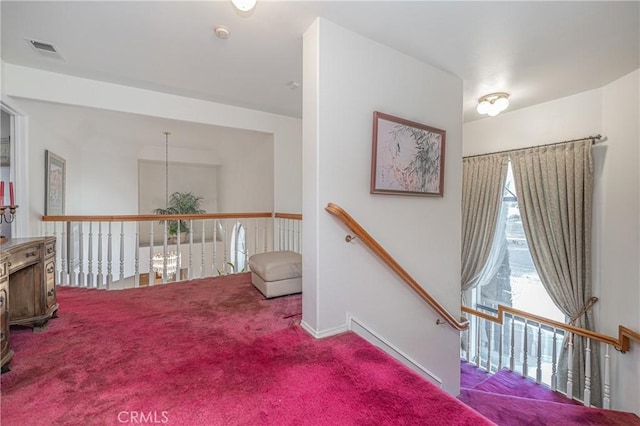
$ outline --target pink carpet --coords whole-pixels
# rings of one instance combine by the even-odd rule
[[[54,425],[114,425],[125,424],[224,425],[483,425],[492,423],[451,396],[444,393],[354,334],[348,333],[321,340],[314,340],[298,326],[301,298],[297,295],[267,301],[251,286],[248,274],[122,291],[100,291],[61,287],[58,292],[59,317],[50,321],[47,331],[35,334],[26,329],[11,332],[11,345],[15,353],[11,372],[2,375],[1,421],[3,426]]]

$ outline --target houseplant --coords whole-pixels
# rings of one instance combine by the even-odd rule
[[[154,209],[153,213],[160,215],[189,214],[202,214],[207,212],[199,207],[203,197],[197,196],[191,192],[173,192],[169,198],[168,204],[166,208],[160,208]],[[168,233],[172,236],[177,236],[178,228],[178,220],[170,220],[168,223]],[[180,220],[180,226],[179,224],[180,233],[188,234],[191,231],[186,221]]]

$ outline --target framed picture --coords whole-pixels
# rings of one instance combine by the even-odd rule
[[[0,139],[0,166],[10,166],[10,140],[7,136],[7,138],[4,138]]]
[[[375,111],[373,117],[373,140],[371,180],[370,193],[375,194],[395,194],[421,196],[443,196],[446,132],[429,126]]]
[[[65,215],[65,192],[66,170],[65,160],[48,150],[45,150],[45,215]]]

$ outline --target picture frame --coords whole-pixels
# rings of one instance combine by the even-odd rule
[[[370,194],[391,194],[417,196],[431,196],[442,197],[444,193],[444,178],[446,131],[377,111],[373,112],[373,126]]]
[[[9,166],[10,166],[10,151],[11,153],[10,146],[11,146],[10,142],[10,138],[6,137],[8,138],[4,138],[0,139],[0,166],[4,167]]]
[[[61,157],[45,149],[45,215],[52,216],[65,214],[66,178],[66,161]]]

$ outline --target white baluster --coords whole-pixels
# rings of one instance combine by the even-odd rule
[[[124,286],[124,254],[125,248],[124,233],[124,223],[125,222],[121,221],[120,234],[120,245],[119,268],[119,280],[122,286],[123,284]]]
[[[567,352],[568,359],[567,360],[567,369],[568,367],[567,376],[567,396],[571,399],[573,399],[573,351],[574,347],[573,340],[573,336],[571,333],[569,336]]]
[[[591,404],[591,339],[587,338],[583,338],[586,339],[585,358],[585,376],[584,399],[584,405],[590,408]]]
[[[499,371],[502,369],[503,357],[504,334],[504,329],[503,325],[504,321],[503,319],[503,323],[498,324],[499,334],[500,332],[499,339],[499,355],[497,371]]]
[[[139,287],[140,281],[139,260],[140,232],[139,226],[139,222],[136,222],[135,225],[136,229],[135,229],[134,264],[134,288]]]
[[[223,273],[228,273],[228,248],[227,244],[230,243],[230,242],[227,237],[229,235],[228,228],[228,220],[225,220],[223,230],[224,228],[223,236],[224,234],[223,241]]]
[[[254,222],[255,227],[254,232],[255,232],[254,237],[254,254],[256,254],[258,253],[258,249],[259,229],[259,219],[255,219]]]
[[[474,357],[475,361],[475,364],[479,367],[481,367],[481,350],[480,352],[481,346],[481,319],[480,317],[476,317],[476,349]]]
[[[89,227],[88,250],[88,268],[86,280],[87,287],[94,287],[93,263],[93,241],[92,222],[89,222]]]
[[[553,330],[553,337],[552,360],[552,364],[551,385],[551,389],[556,392],[557,388],[557,330],[555,327]]]
[[[523,340],[523,355],[522,376],[527,378],[528,374],[528,321],[525,317],[524,327]]]
[[[112,266],[113,268],[113,256],[112,249],[113,245],[112,238],[112,222],[108,222],[107,248],[107,279],[106,286],[107,290],[109,290],[113,281]]]
[[[489,327],[488,339],[487,348],[487,372],[491,372],[492,345],[493,333],[493,324],[495,324],[491,321],[488,321],[487,324]]]
[[[268,233],[267,232],[269,229],[269,223],[267,218],[263,218],[264,227],[265,231],[264,236],[264,248],[263,252],[267,252],[268,236],[267,238]],[[274,222],[272,221],[271,223],[273,224]]]
[[[98,237],[98,263],[97,267],[96,288],[103,288],[103,267],[102,258],[103,246],[102,239],[103,235],[102,230],[102,222],[99,222]]]
[[[217,237],[218,223],[218,219],[214,219],[214,231],[213,250],[213,254],[212,275],[215,276],[220,275],[220,271],[218,267],[217,260]],[[224,238],[223,235],[222,238]]]
[[[541,384],[542,378],[542,324],[538,322],[538,326],[537,349],[537,359],[536,378],[536,382]]]
[[[58,249],[56,252],[56,269],[55,273],[56,277],[58,276],[62,277],[62,271],[61,250],[61,244],[58,244]],[[56,242],[58,242],[57,233],[57,222],[53,222],[53,235],[56,240]],[[60,278],[57,283],[62,284],[62,280]]]
[[[176,248],[177,256],[177,267],[175,277],[175,282],[181,281],[182,277],[181,270],[181,234],[181,222],[179,219],[177,222],[177,231],[176,235],[177,241]]]
[[[153,258],[154,254],[154,224],[152,221],[150,224],[150,235],[149,262],[148,285],[152,287],[155,283],[155,278],[156,272],[154,268]]]
[[[76,286],[77,282],[75,270],[75,257],[74,259],[75,251],[75,235],[73,223],[69,222],[67,240],[68,241],[67,250],[69,256],[68,269],[69,284],[72,286]]]
[[[168,269],[167,260],[168,246],[168,220],[164,221],[163,245],[163,272],[162,281],[165,285],[168,281]]]
[[[515,319],[512,315],[511,318],[511,322],[510,349],[510,354],[509,369],[512,371],[516,370],[515,369],[515,356],[514,358],[515,350]]]
[[[192,280],[193,278],[193,236],[194,232],[193,223],[193,219],[189,219],[189,230],[190,228],[189,237],[189,248],[188,271],[188,280]],[[201,243],[204,244],[204,241]]]
[[[84,222],[79,222],[79,245],[78,243],[79,251],[79,262],[78,283],[81,286],[85,286],[84,263]]]
[[[470,349],[471,341],[471,327],[473,323],[467,314],[467,318],[469,321],[469,328],[467,328],[465,336],[466,336],[466,347],[465,345],[466,351],[466,362],[470,362],[471,357],[470,359],[471,347]]]
[[[61,269],[60,282],[63,286],[68,284],[67,276],[68,266],[66,257],[67,247],[67,241],[65,229],[66,227],[64,222],[62,226],[61,237]]]
[[[205,226],[206,220],[202,220],[201,241],[201,269],[200,278],[204,278],[205,276],[205,232]],[[215,239],[215,225],[214,228],[213,246],[215,247],[216,242]],[[213,276],[213,272],[212,270],[212,274]]]
[[[603,398],[603,409],[610,409],[610,363],[609,346],[608,343],[605,347],[604,377]]]

